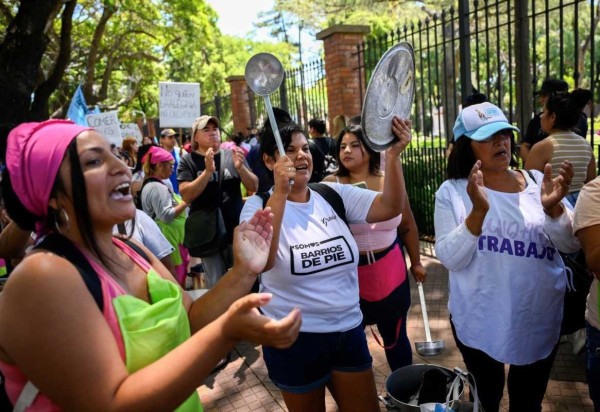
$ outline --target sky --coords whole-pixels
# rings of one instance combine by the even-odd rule
[[[252,23],[259,21],[258,14],[262,11],[268,11],[273,8],[274,0],[206,0],[209,5],[216,11],[219,17],[218,22],[218,26],[222,33],[229,35],[245,38],[249,36],[251,32],[255,31],[255,40],[264,41],[273,41],[269,33],[268,29],[256,29]],[[314,37],[303,32],[302,38],[303,56],[304,63],[308,63],[314,59],[318,58],[321,45]],[[290,31],[290,37],[295,43],[297,40],[298,33],[297,28]]]

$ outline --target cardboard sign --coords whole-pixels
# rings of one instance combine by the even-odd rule
[[[90,114],[86,116],[86,120],[89,126],[93,128],[107,139],[110,143],[120,147],[122,142],[121,129],[117,111],[112,111],[96,114]]]
[[[141,131],[139,127],[136,123],[121,123],[121,135],[124,140],[127,137],[135,137],[139,144],[141,144],[142,140],[142,135]]]
[[[159,82],[159,122],[161,128],[169,127],[176,128],[190,128],[194,120],[200,116],[200,83],[193,83]]]

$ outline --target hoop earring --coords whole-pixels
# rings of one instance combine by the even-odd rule
[[[70,220],[68,215],[64,208],[61,208],[59,212],[55,215],[54,224],[55,228],[57,232],[63,235],[64,235],[70,231]],[[65,222],[67,228],[64,234],[62,230],[61,231],[61,226],[59,222],[59,215],[62,215],[60,214],[64,214],[64,224]]]

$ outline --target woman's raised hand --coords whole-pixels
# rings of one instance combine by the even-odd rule
[[[261,273],[265,267],[269,254],[273,231],[272,225],[273,215],[270,208],[268,207],[263,210],[258,210],[249,221],[242,222],[234,231],[233,249],[234,257],[234,266],[240,266],[244,269],[256,274]]]
[[[239,299],[233,303],[225,314],[226,318],[223,328],[223,332],[225,337],[233,341],[246,341],[271,346],[277,348],[286,348],[292,345],[296,339],[298,335],[302,321],[300,310],[297,308],[293,310],[285,317],[279,320],[275,320],[260,314],[256,307],[265,306],[270,300],[272,295],[268,293],[260,293],[256,294],[251,294]]]
[[[544,210],[549,214],[553,216],[562,214],[562,209],[559,204],[568,192],[574,172],[571,162],[565,160],[560,165],[557,177],[552,178],[552,167],[548,162],[544,167],[544,176],[541,191],[541,199]]]
[[[489,208],[489,203],[485,189],[483,178],[483,174],[481,170],[481,161],[477,160],[471,170],[468,179],[467,188],[467,192],[473,204],[473,210],[475,211],[488,213]]]
[[[289,191],[291,186],[289,181],[294,179],[296,171],[295,172],[294,163],[286,156],[280,156],[277,160],[273,165],[274,189],[276,191],[282,192],[287,194]]]
[[[412,138],[411,129],[411,121],[407,119],[401,119],[396,116],[392,120],[392,132],[399,140],[386,150],[386,154],[388,154],[394,158],[401,154],[410,143]]]

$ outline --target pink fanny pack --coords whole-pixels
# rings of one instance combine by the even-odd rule
[[[361,298],[370,302],[375,302],[384,299],[406,280],[406,264],[402,253],[397,243],[389,252],[379,259],[372,259],[371,263],[358,266],[359,293]]]

